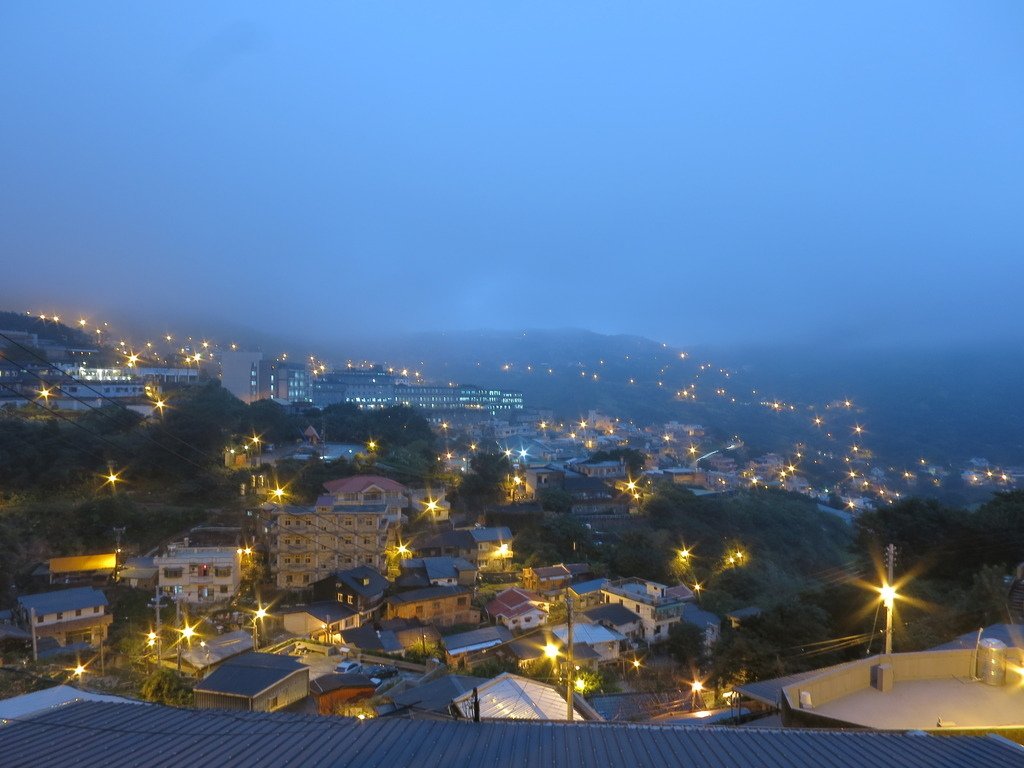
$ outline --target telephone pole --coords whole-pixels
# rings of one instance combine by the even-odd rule
[[[883,592],[883,599],[886,611],[885,648],[884,652],[886,656],[891,655],[892,651],[893,621],[893,613],[895,593],[893,585],[894,579],[894,569],[895,547],[891,542],[886,548],[887,582]]]

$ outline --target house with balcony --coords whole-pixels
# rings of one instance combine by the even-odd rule
[[[585,563],[575,563],[565,564],[560,563],[552,566],[529,568],[523,568],[522,575],[523,584],[525,589],[546,594],[560,591],[574,583],[588,578],[593,574],[589,565]]]
[[[113,618],[107,611],[108,602],[103,592],[91,587],[80,587],[51,592],[27,595],[18,598],[15,614],[17,622],[25,631],[29,632],[36,643],[43,638],[53,638],[59,646],[64,647],[80,643],[96,646],[106,639],[108,630]]]
[[[667,639],[670,627],[681,621],[683,610],[686,600],[684,595],[670,587],[655,582],[633,577],[608,582],[601,589],[603,603],[622,605],[640,617],[641,625],[639,639],[649,644],[660,643]]]
[[[236,547],[193,547],[172,543],[165,553],[154,558],[154,563],[157,569],[157,583],[161,593],[173,599],[192,604],[207,604],[229,601],[236,594],[241,578],[241,555]]]
[[[387,578],[370,566],[358,566],[354,568],[334,572],[313,584],[312,592],[314,601],[327,601],[334,600],[358,612],[361,622],[365,622],[383,604],[385,592],[391,584]]]
[[[432,586],[391,596],[386,601],[386,619],[415,619],[440,627],[449,627],[462,624],[478,624],[480,620],[480,612],[471,605],[471,590],[460,586]]]

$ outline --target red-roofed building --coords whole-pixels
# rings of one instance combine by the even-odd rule
[[[375,494],[396,494],[405,495],[409,490],[403,485],[395,481],[381,476],[361,475],[327,481],[324,485],[325,490],[332,496],[354,494],[358,495]]]
[[[547,603],[544,598],[531,592],[517,588],[510,588],[501,592],[485,606],[485,610],[492,619],[513,631],[523,631],[543,624],[547,619]]]

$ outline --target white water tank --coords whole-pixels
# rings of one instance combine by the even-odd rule
[[[992,638],[981,639],[978,645],[976,674],[985,684],[996,686],[1002,686],[1005,681],[1006,653],[1007,646],[1002,641]]]

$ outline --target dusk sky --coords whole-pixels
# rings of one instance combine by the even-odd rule
[[[312,341],[419,330],[576,327],[646,335],[678,345],[846,337],[898,342],[1024,334],[1024,2],[691,2],[637,3],[71,3],[6,2],[0,8],[0,250],[3,262],[0,309],[119,314],[159,326],[233,324]]]

